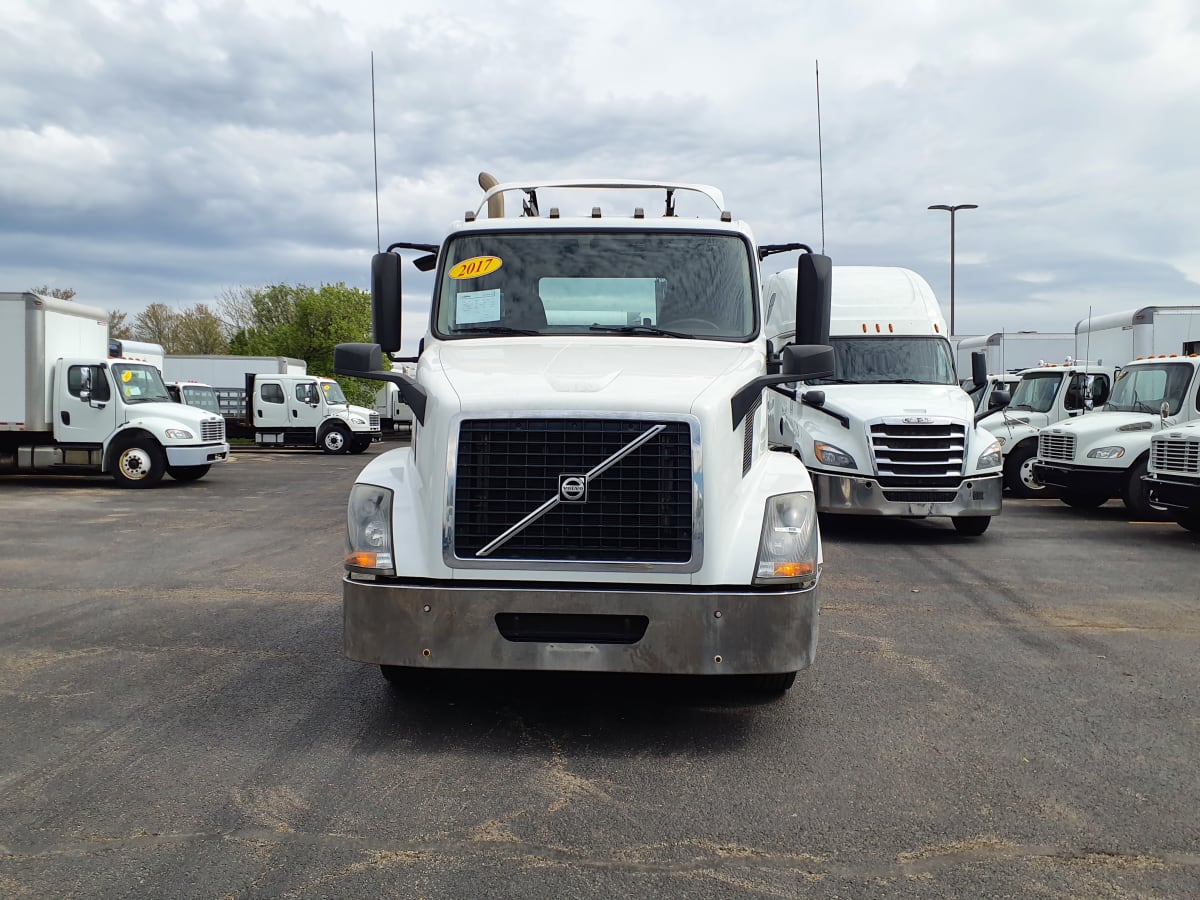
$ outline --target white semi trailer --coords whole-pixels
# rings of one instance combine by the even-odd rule
[[[0,392],[0,472],[71,474],[111,474],[122,487],[150,487],[168,474],[183,482],[203,477],[213,465],[229,458],[223,418],[204,411],[172,403],[157,367],[146,361],[109,358],[107,313],[93,307],[31,293],[0,292],[0,372],[5,389]]]

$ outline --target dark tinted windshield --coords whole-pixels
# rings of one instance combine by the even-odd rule
[[[436,330],[442,337],[609,332],[634,337],[659,335],[666,330],[677,336],[740,340],[750,340],[758,330],[749,245],[736,235],[644,232],[524,232],[520,233],[489,233],[457,238],[448,247],[441,281],[434,300]]]
[[[951,385],[957,384],[949,343],[944,338],[932,337],[832,337],[830,342],[835,351],[836,363],[833,379],[813,380],[810,384],[833,384],[841,382],[862,383],[921,383]]]

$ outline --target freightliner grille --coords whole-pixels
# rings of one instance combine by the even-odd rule
[[[871,448],[881,486],[892,487],[918,487],[922,488],[957,487],[963,473],[966,447],[966,429],[963,424],[950,422],[942,423],[912,424],[887,420],[870,425]]]
[[[369,426],[370,430],[379,430],[381,426],[380,423],[380,416],[374,412],[369,415]]]
[[[1150,469],[1156,471],[1200,475],[1200,441],[1180,439],[1160,439],[1152,442]]]
[[[456,558],[475,559],[479,551],[559,493],[560,476],[585,474],[655,426],[664,425],[664,430],[589,482],[586,503],[561,503],[489,552],[487,560],[523,560],[684,563],[690,560],[693,548],[692,471],[691,432],[687,422],[615,419],[529,419],[463,420],[459,434],[454,491],[453,547]]]
[[[225,430],[223,419],[206,419],[202,422],[201,429],[201,439],[205,442],[223,442]]]
[[[1039,435],[1038,455],[1040,459],[1060,461],[1073,461],[1075,456],[1076,438],[1074,434],[1059,434],[1043,431]]]

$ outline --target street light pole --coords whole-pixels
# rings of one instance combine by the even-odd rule
[[[939,204],[929,206],[928,210],[944,210],[950,212],[950,336],[956,335],[955,324],[955,213],[960,210],[978,208],[978,204],[964,204],[952,205]]]

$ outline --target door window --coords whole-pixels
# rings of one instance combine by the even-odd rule
[[[281,385],[272,383],[261,385],[260,395],[262,400],[267,403],[272,403],[281,404],[285,402],[285,396]]]

